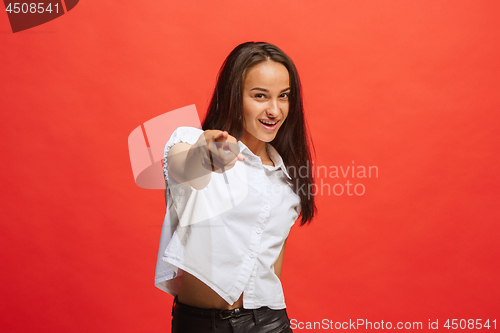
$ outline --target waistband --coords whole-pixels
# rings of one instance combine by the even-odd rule
[[[181,311],[195,315],[199,317],[206,318],[216,318],[225,320],[225,319],[242,317],[243,316],[253,315],[256,321],[258,321],[259,314],[264,312],[271,311],[280,311],[278,310],[273,310],[266,306],[255,309],[236,308],[228,310],[212,309],[208,309],[200,308],[192,306],[182,303],[178,301],[177,296],[175,296],[172,309],[172,316],[174,313],[175,308],[177,308]]]

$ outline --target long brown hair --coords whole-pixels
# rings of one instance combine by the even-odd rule
[[[292,179],[292,187],[295,193],[301,198],[301,226],[311,221],[316,211],[314,196],[311,192],[313,182],[310,144],[312,147],[312,142],[307,132],[304,116],[300,82],[297,70],[291,59],[280,49],[274,45],[262,42],[247,42],[237,46],[225,60],[219,72],[215,89],[208,110],[207,114],[202,126],[203,130],[214,129],[224,130],[239,140],[244,132],[243,122],[244,124],[242,93],[246,74],[250,68],[262,62],[270,60],[284,65],[288,69],[290,86],[289,107],[288,115],[271,144],[276,148],[283,160]],[[307,175],[298,172],[301,166],[305,166],[307,170]]]

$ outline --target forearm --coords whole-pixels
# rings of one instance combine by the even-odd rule
[[[205,188],[211,180],[211,171],[220,172],[231,169],[237,161],[244,161],[244,157],[240,153],[238,148],[236,139],[225,132],[217,130],[206,130],[199,138],[197,142],[192,146],[186,143],[178,143],[171,148],[168,154],[168,164],[169,172],[173,178],[183,184],[188,185],[198,190]]]
[[[203,151],[203,147],[199,148],[197,144],[192,146],[186,143],[178,143],[169,150],[168,161],[169,174],[177,181],[185,185],[191,186],[196,189],[199,190],[205,187],[210,182],[211,176],[211,171],[206,166],[206,152]]]
[[[200,190],[207,186],[211,179],[211,168],[210,159],[208,151],[205,147],[199,147],[195,145],[188,150],[184,165],[185,171],[186,182],[195,189]]]

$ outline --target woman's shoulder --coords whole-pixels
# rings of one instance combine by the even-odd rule
[[[181,126],[174,130],[173,134],[172,132],[172,137],[176,136],[177,137],[187,137],[196,135],[198,137],[204,132],[202,129],[193,127],[185,126]]]
[[[180,142],[191,144],[191,145],[195,143],[203,132],[203,130],[198,128],[185,126],[181,126],[174,130],[171,136],[166,145],[168,148]]]
[[[194,145],[199,138],[203,131],[203,130],[198,128],[185,126],[181,126],[174,130],[166,144],[164,148],[163,165],[164,176],[168,181],[168,155],[171,148],[175,145],[179,143],[186,143],[192,145]]]

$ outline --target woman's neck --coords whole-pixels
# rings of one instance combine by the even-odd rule
[[[266,142],[260,140],[252,136],[252,137],[247,136],[243,135],[240,140],[253,154],[261,158],[262,163],[265,164],[270,165],[268,164],[273,164],[268,155],[266,147]]]

